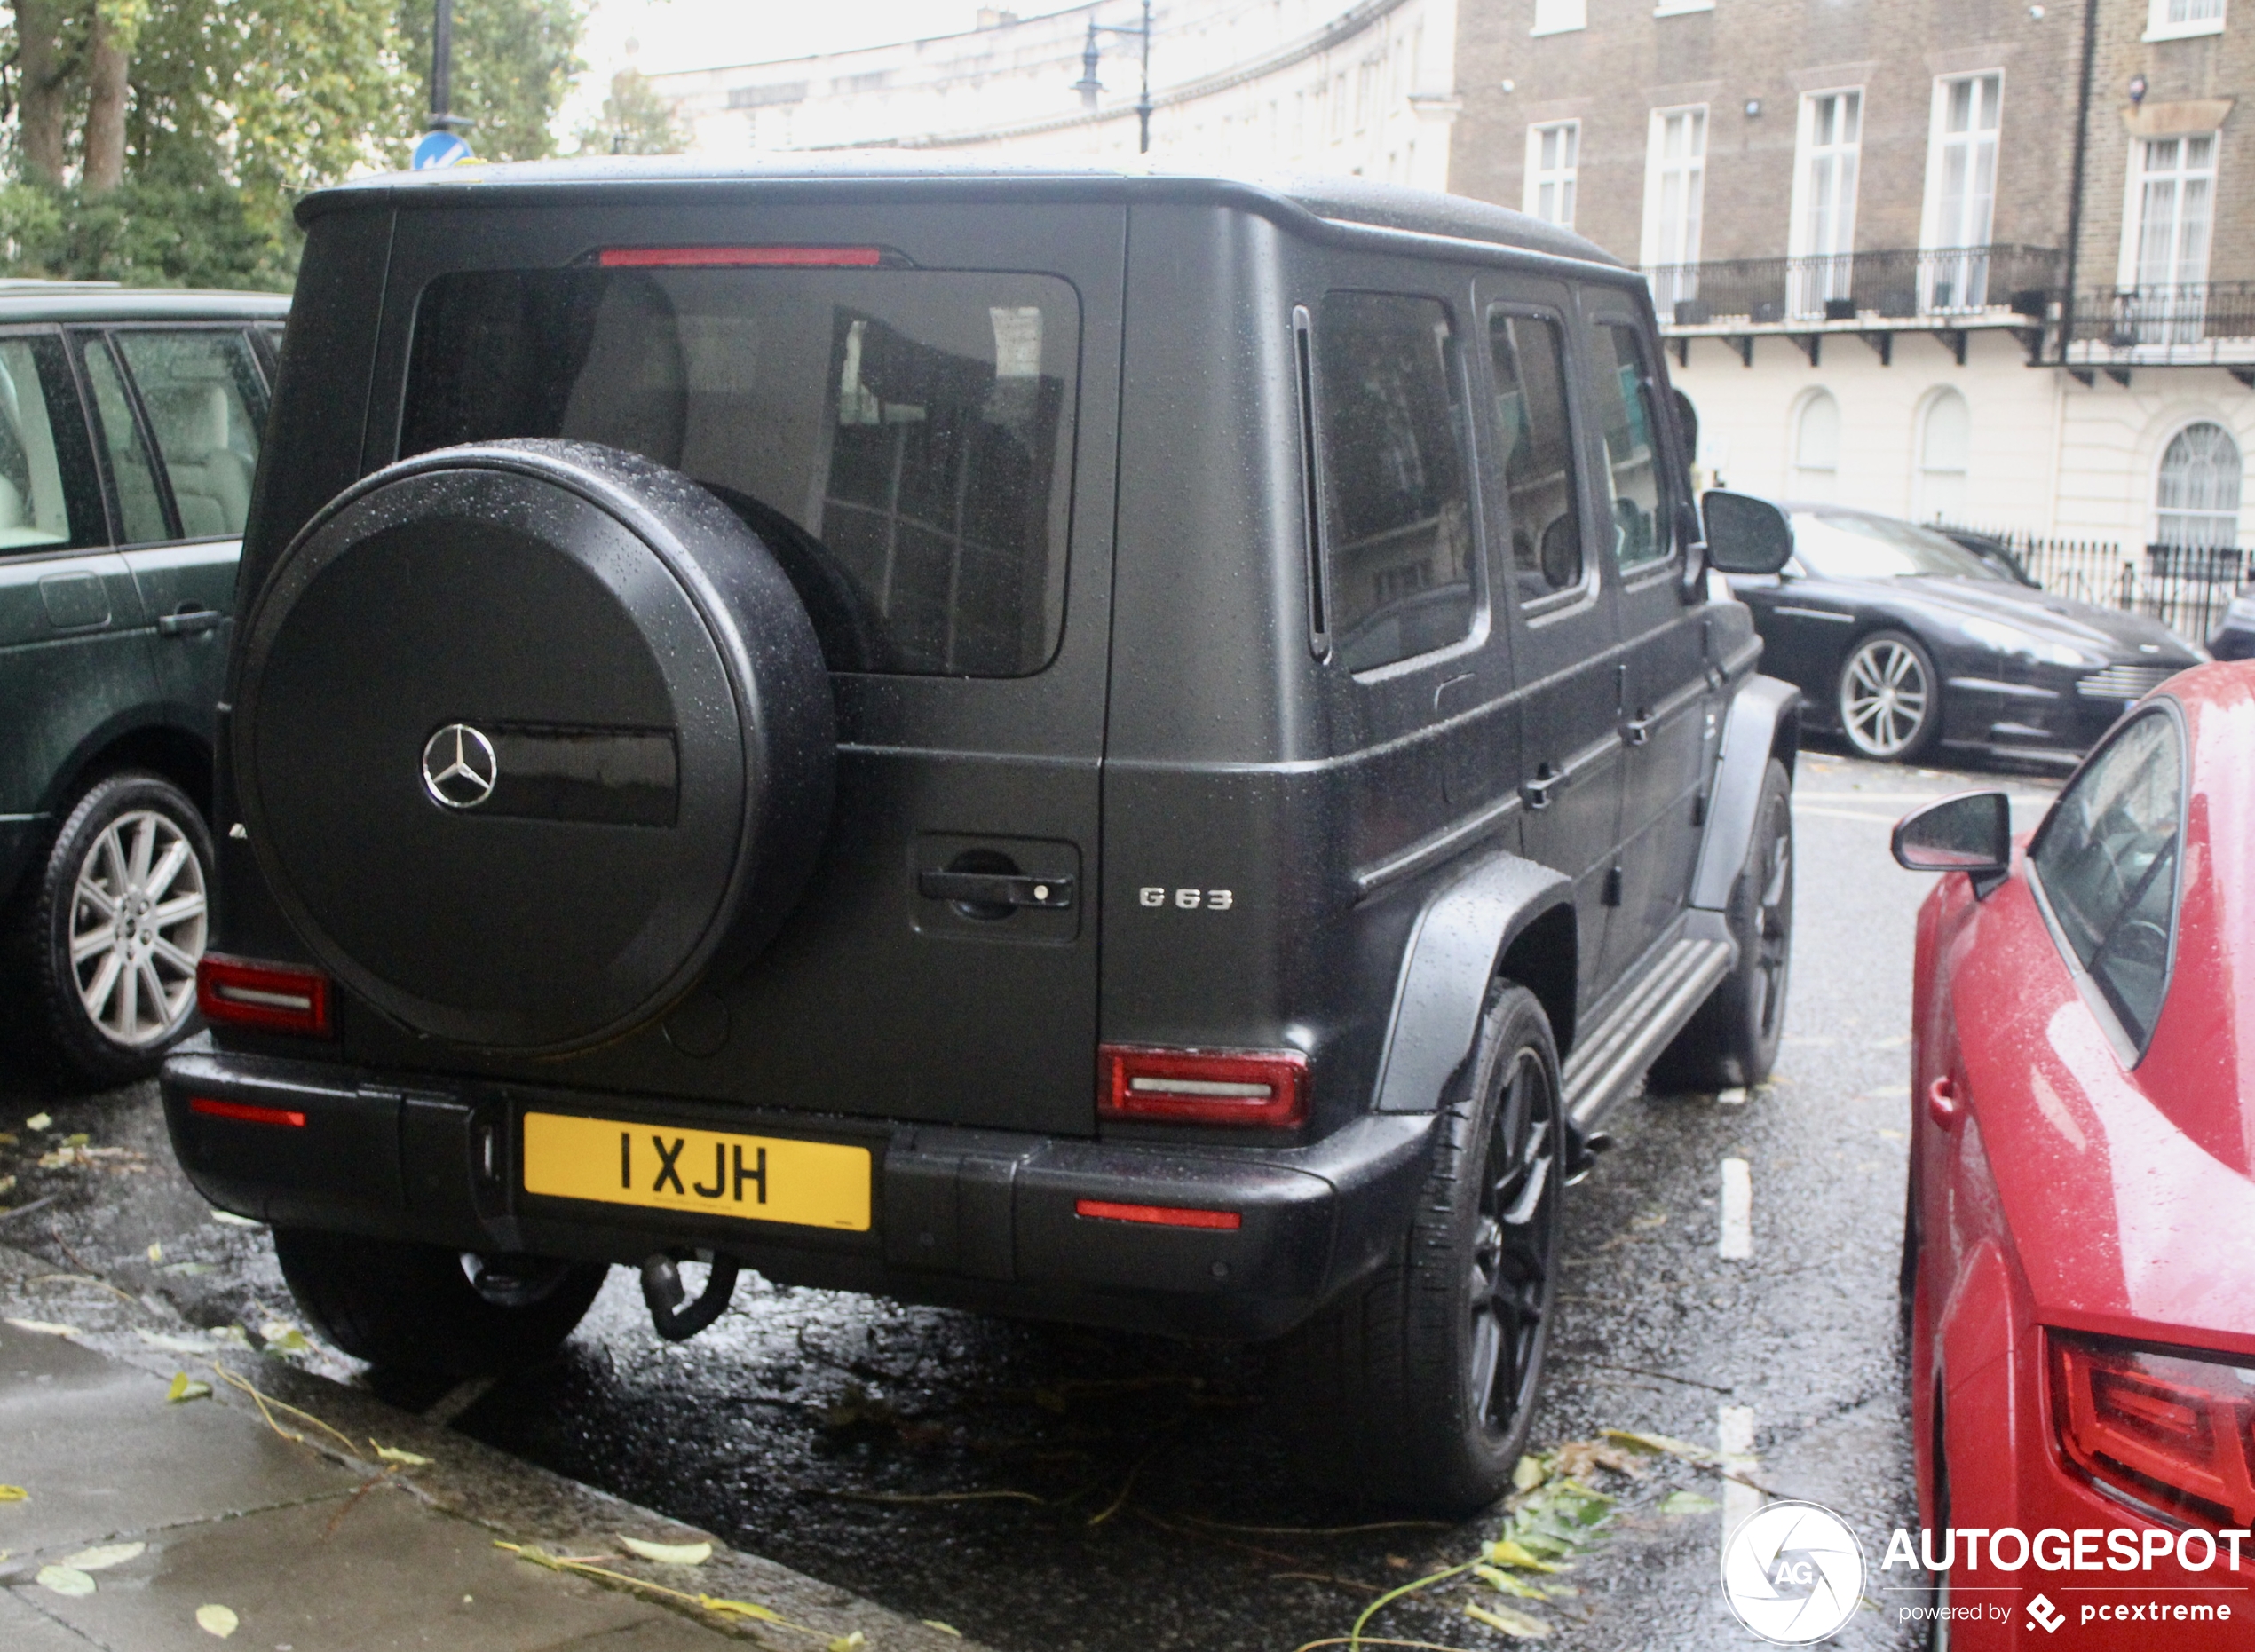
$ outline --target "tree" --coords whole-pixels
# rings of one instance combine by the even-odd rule
[[[464,135],[479,158],[493,161],[540,159],[556,152],[550,124],[574,80],[586,69],[576,51],[590,7],[589,0],[455,0],[452,17],[451,112],[471,123]],[[407,61],[414,66],[423,108],[429,108],[433,0],[400,0],[397,24]]]
[[[580,154],[614,154],[646,155],[679,154],[687,146],[688,135],[677,118],[674,106],[656,91],[648,77],[630,67],[614,75],[598,119],[582,125],[576,137]]]

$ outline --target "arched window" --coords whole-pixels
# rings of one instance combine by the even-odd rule
[[[1810,394],[1800,406],[1793,433],[1792,495],[1798,499],[1819,502],[1835,498],[1840,439],[1840,415],[1836,399],[1827,391],[1820,390]]]
[[[1939,520],[1956,522],[1964,520],[1971,427],[1969,408],[1962,394],[1952,389],[1942,389],[1927,402],[1919,433],[1919,464],[1915,480],[1914,518],[1922,522]]]
[[[2180,547],[2231,547],[2237,541],[2243,461],[2237,444],[2224,427],[2204,421],[2185,427],[2168,444],[2160,465],[2156,490],[2156,542]]]

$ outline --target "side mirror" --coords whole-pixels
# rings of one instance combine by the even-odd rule
[[[1768,501],[1721,490],[1708,490],[1702,500],[1709,563],[1722,573],[1754,575],[1777,573],[1794,552],[1793,528],[1783,510]]]
[[[2010,869],[2012,849],[2008,797],[2003,792],[1977,792],[1944,798],[1903,817],[1892,830],[1891,850],[1899,865],[1914,871],[1968,873],[1977,898],[1984,897],[2005,881]]]

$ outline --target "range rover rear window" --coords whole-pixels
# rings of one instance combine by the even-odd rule
[[[564,437],[623,447],[688,474],[741,515],[775,553],[805,600],[832,670],[1009,677],[1039,671],[1054,652],[1062,626],[1080,315],[1072,288],[1055,276],[883,269],[581,268],[462,273],[434,280],[420,299],[401,435],[401,456],[458,443],[514,437]]]

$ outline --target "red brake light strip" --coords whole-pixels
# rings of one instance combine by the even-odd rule
[[[209,1097],[192,1097],[189,1103],[190,1111],[196,1114],[246,1123],[297,1128],[305,1127],[307,1117],[303,1111],[228,1101]]]

